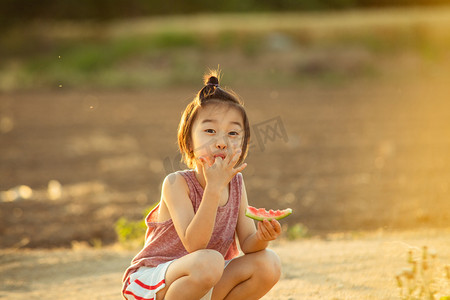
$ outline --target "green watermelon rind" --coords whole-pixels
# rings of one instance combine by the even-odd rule
[[[270,221],[271,220],[273,219],[278,220],[285,218],[291,214],[292,214],[292,209],[290,208],[288,208],[283,210],[280,212],[284,212],[284,214],[273,218],[269,217],[264,217],[253,214],[247,209],[245,215],[250,218],[258,221],[262,221],[266,219]]]

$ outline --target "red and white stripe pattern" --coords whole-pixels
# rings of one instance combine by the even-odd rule
[[[127,299],[144,300],[153,300],[156,298],[156,294],[155,290],[159,290],[159,287],[163,288],[165,285],[165,281],[164,279],[155,285],[147,285],[137,279],[133,282],[138,286],[134,286],[133,289],[128,289],[131,284],[130,279],[128,279],[128,282],[127,287],[124,293],[127,298]],[[133,298],[128,297],[128,296],[132,296]]]
[[[123,292],[124,297],[129,300],[155,300],[157,292],[165,287],[165,274],[167,269],[171,262],[167,262],[158,266],[154,268],[142,267],[136,272],[130,275],[125,284]]]

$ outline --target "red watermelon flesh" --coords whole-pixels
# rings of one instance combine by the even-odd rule
[[[288,208],[283,210],[277,210],[275,211],[271,209],[268,211],[263,208],[257,208],[250,206],[248,206],[246,210],[246,216],[255,220],[262,221],[266,219],[269,220],[276,219],[274,220],[279,220],[284,218],[288,216],[292,213],[292,209]]]

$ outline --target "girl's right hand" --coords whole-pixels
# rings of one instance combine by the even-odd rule
[[[239,158],[242,150],[238,147],[235,151],[230,153],[223,160],[221,157],[217,157],[214,162],[208,162],[205,157],[199,157],[199,160],[204,170],[206,184],[215,187],[223,188],[226,187],[233,177],[239,172],[245,169],[247,165],[246,162],[238,167],[234,167]]]

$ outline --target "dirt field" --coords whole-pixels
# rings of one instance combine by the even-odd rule
[[[244,99],[252,122],[253,138],[244,176],[250,203],[255,206],[274,208],[292,207],[295,213],[286,220],[286,224],[303,223],[314,234],[348,230],[399,229],[448,226],[450,219],[449,185],[450,179],[450,122],[449,90],[444,76],[426,80],[387,82],[356,82],[349,86],[323,87],[247,89],[243,87],[233,87]],[[141,219],[143,210],[159,199],[160,184],[166,174],[184,167],[179,162],[176,145],[176,130],[181,112],[195,90],[188,88],[169,91],[71,91],[27,92],[1,95],[0,186],[2,201],[0,205],[0,247],[70,247],[72,241],[87,241],[92,244],[110,244],[116,241],[114,223],[122,216],[135,220]],[[24,189],[18,194],[20,184],[32,188],[32,196]]]
[[[345,234],[331,236],[327,239],[314,239],[291,242],[276,243],[272,247],[281,257],[283,265],[282,279],[263,299],[271,300],[281,299],[285,300],[310,299],[398,299],[399,292],[394,276],[406,266],[407,250],[413,250],[415,257],[420,256],[422,246],[426,246],[437,251],[436,268],[437,274],[435,278],[441,281],[443,277],[442,272],[444,264],[450,262],[450,251],[449,246],[450,230],[439,231],[426,231],[385,233],[381,231],[370,233],[362,233],[357,237]],[[72,250],[0,250],[0,299],[65,299],[69,300],[88,299],[106,299],[111,300],[120,299],[121,279],[122,273],[135,253],[112,248],[96,250],[78,245]],[[447,286],[441,284],[440,295],[450,295],[450,281]]]
[[[201,86],[193,84],[198,69],[220,65],[224,71],[223,86],[229,81],[246,104],[252,127],[252,142],[244,176],[250,204],[257,207],[294,209],[294,213],[282,222],[285,228],[301,222],[308,230],[309,238],[288,242],[284,237],[270,246],[280,255],[283,265],[282,279],[264,300],[331,299],[399,299],[395,275],[407,266],[406,257],[410,249],[419,257],[422,245],[437,250],[437,277],[442,278],[442,266],[450,264],[450,69],[448,8],[421,10],[320,15],[236,16],[196,16],[186,19],[179,17],[112,24],[103,31],[88,24],[22,29],[24,34],[12,31],[2,36],[7,56],[0,65],[0,170],[0,299],[10,300],[23,299],[120,299],[121,276],[138,250],[125,250],[118,245],[114,226],[118,219],[142,220],[144,210],[159,200],[161,182],[168,173],[185,168],[179,161],[176,143],[176,130],[182,110]],[[156,45],[143,43],[154,30],[164,41],[181,43],[178,48],[147,48]],[[184,48],[183,39],[195,37],[207,33],[226,47],[210,48],[208,35],[197,41],[197,46]],[[104,54],[119,53],[134,50],[110,62],[102,60]],[[449,283],[440,285],[440,295],[450,295]],[[247,28],[247,34],[239,35],[242,27]]]
[[[265,299],[394,299],[398,294],[393,276],[406,265],[405,257],[409,247],[429,246],[436,249],[441,264],[449,264],[450,183],[450,111],[447,67],[438,71],[423,71],[408,79],[392,77],[378,81],[355,80],[350,84],[324,86],[311,84],[286,88],[268,85],[263,88],[233,87],[244,99],[252,123],[253,141],[244,173],[250,204],[270,208],[293,207],[294,214],[282,222],[288,226],[300,222],[308,228],[311,235],[322,237],[292,242],[281,241],[272,246],[282,257],[284,268],[283,279]],[[197,88],[179,88],[172,90],[57,90],[0,94],[0,299],[119,299],[120,276],[136,252],[117,249],[114,224],[122,216],[135,220],[141,219],[143,210],[159,199],[160,184],[167,173],[182,168],[176,148],[176,130],[181,112]]]

